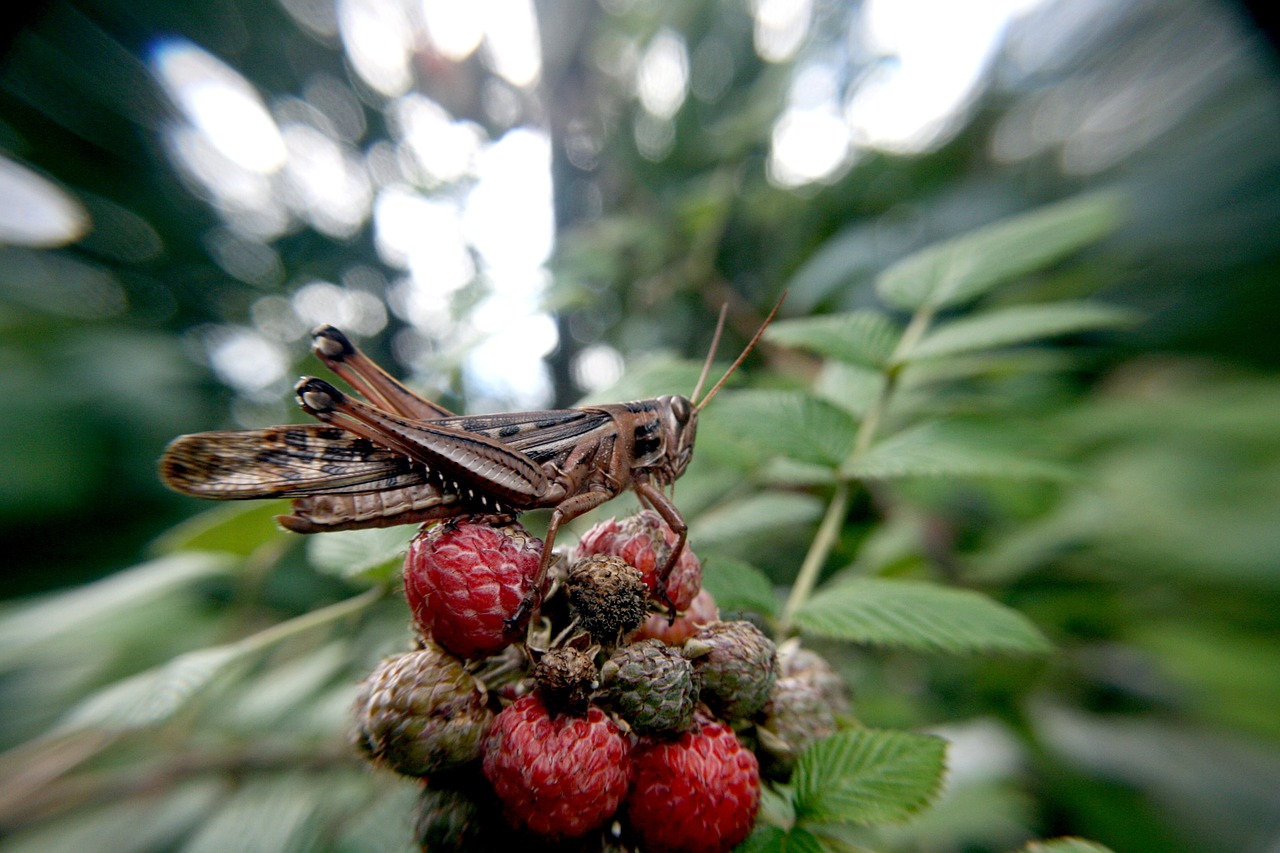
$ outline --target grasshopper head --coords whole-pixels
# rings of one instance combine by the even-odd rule
[[[644,401],[645,411],[656,411],[657,418],[649,420],[638,429],[635,437],[636,459],[633,467],[647,470],[654,481],[660,485],[670,485],[684,473],[692,457],[699,411],[708,404],[754,347],[783,304],[780,298],[742,352],[721,378],[704,397],[698,398],[709,373],[714,355],[726,319],[727,305],[721,312],[713,338],[712,346],[693,394],[693,400],[679,395],[663,396],[654,401]]]
[[[655,466],[655,479],[662,484],[671,484],[683,474],[692,457],[697,427],[697,411],[689,399],[683,396],[674,395],[657,398],[663,449],[660,459]]]

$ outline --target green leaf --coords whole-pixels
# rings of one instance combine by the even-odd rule
[[[1114,194],[1096,193],[1043,207],[929,247],[902,259],[881,273],[876,284],[880,297],[890,306],[913,311],[925,306],[940,309],[966,302],[1016,277],[1043,268],[1107,235],[1115,228],[1121,217],[1121,198]]]
[[[412,525],[400,525],[394,527],[339,531],[312,537],[307,541],[307,555],[310,562],[320,571],[347,579],[361,579],[385,582],[401,568],[410,541],[419,529]]]
[[[232,566],[231,559],[210,554],[182,553],[148,562],[70,591],[52,594],[5,613],[0,620],[0,645],[10,660],[35,651],[61,637],[83,635],[94,625],[109,620],[125,620],[142,608],[151,607],[158,601],[201,580],[229,572]]]
[[[699,515],[691,526],[690,539],[701,547],[725,543],[733,543],[782,527],[806,526],[815,523],[823,511],[822,501],[810,495],[777,491],[763,491],[749,497],[721,504]]]
[[[766,575],[746,562],[724,557],[715,557],[705,561],[703,567],[703,586],[714,598],[718,606],[724,610],[751,610],[767,615],[775,615],[777,607],[777,595],[772,583]]]
[[[784,457],[776,457],[766,462],[759,477],[765,482],[781,487],[825,485],[833,485],[839,481],[838,472],[827,466],[801,462]]]
[[[820,398],[831,402],[857,419],[863,418],[880,395],[887,379],[881,371],[832,360],[824,362],[813,385],[813,392]]]
[[[886,850],[913,850],[996,851],[1024,841],[1028,836],[1028,827],[1035,825],[1032,795],[1015,778],[999,772],[957,779],[961,772],[949,772],[945,794],[926,811],[915,817],[908,825],[877,828],[877,840]],[[950,763],[956,765],[968,760],[956,755],[955,741],[949,739]]]
[[[929,652],[963,653],[974,652],[1045,653],[1052,645],[1027,617],[979,593],[917,581],[862,578],[818,591],[797,613],[794,620],[802,632],[828,638]]]
[[[901,334],[901,329],[887,316],[877,311],[857,311],[849,313],[776,321],[765,333],[765,339],[781,345],[803,349],[848,363],[872,367],[882,367],[892,354]]]
[[[724,396],[706,415],[715,420],[716,428],[730,431],[742,441],[766,454],[782,455],[803,462],[836,467],[852,448],[857,424],[848,413],[825,401],[800,391],[778,391],[750,390]]]
[[[244,662],[255,649],[238,643],[202,649],[179,656],[162,665],[114,683],[93,694],[71,710],[61,723],[60,730],[96,729],[110,731],[126,731],[140,729],[166,722],[185,708],[216,679]]]
[[[829,853],[830,848],[812,833],[802,827],[795,827],[789,830],[778,827],[758,827],[744,843],[735,849],[739,853]]]
[[[315,792],[316,779],[300,772],[293,774],[247,779],[237,793],[182,846],[183,853],[222,853],[226,851],[254,851],[258,853],[291,853],[315,848],[327,822]]]
[[[254,673],[253,678],[241,686],[231,706],[220,712],[220,720],[233,724],[240,729],[265,732],[276,726],[287,726],[295,733],[301,729],[300,722],[313,707],[327,686],[339,679],[350,663],[351,652],[345,637],[306,654]],[[344,680],[342,685],[350,703],[355,687]]]
[[[1031,841],[1022,849],[1022,853],[1113,853],[1108,847],[1088,840],[1072,837],[1064,837],[1045,841]]]
[[[412,819],[416,812],[419,795],[418,785],[404,785],[402,777],[382,778],[376,787],[368,784],[368,773],[363,786],[367,796],[366,800],[352,805],[342,825],[328,835],[320,849],[326,851],[356,853],[407,853],[419,849],[415,843]]]
[[[931,421],[903,431],[876,444],[863,456],[842,466],[841,472],[844,476],[872,479],[890,479],[912,477],[947,477],[1025,479],[1071,479],[1072,473],[1061,466],[1008,453],[977,440],[975,435],[956,424],[944,421]]]
[[[834,294],[845,292],[857,282],[870,279],[882,263],[885,242],[883,227],[861,222],[837,232],[825,240],[801,265],[786,283],[790,309],[805,313]]]
[[[1075,332],[1123,326],[1135,322],[1136,314],[1110,306],[1085,302],[1060,302],[1051,304],[1014,306],[990,311],[975,316],[962,318],[940,326],[926,336],[901,359],[900,363],[947,357],[986,350]]]
[[[165,663],[111,684],[91,695],[69,711],[60,723],[59,730],[97,729],[111,731],[130,731],[163,724],[187,708],[219,679],[250,663],[274,645],[306,632],[331,628],[337,621],[361,612],[382,597],[384,591],[376,587],[358,595],[286,620],[230,643],[200,649],[177,656]]]
[[[1280,705],[1280,679],[1271,676],[1280,672],[1280,650],[1271,631],[1224,625],[1217,621],[1197,621],[1182,615],[1131,626],[1116,638],[1143,655],[1154,673],[1179,693],[1184,708],[1217,725],[1239,732],[1253,732],[1260,738],[1280,739],[1280,722],[1274,710]]]
[[[915,389],[925,385],[973,379],[1004,380],[1038,374],[1047,375],[1076,368],[1080,360],[1078,355],[1062,348],[1014,349],[987,351],[939,359],[914,361],[908,356],[909,368],[903,375],[901,387],[905,390]]]
[[[268,501],[236,502],[218,506],[194,516],[166,532],[153,545],[153,549],[161,554],[184,550],[225,552],[245,556],[270,541],[290,536],[274,522],[274,517],[288,511],[288,501],[273,500]]]
[[[946,742],[942,738],[892,731],[856,730],[842,732],[813,744],[800,756],[794,778],[797,819],[799,823],[848,823],[875,824],[901,821],[924,807],[936,797],[941,788],[945,771]]]

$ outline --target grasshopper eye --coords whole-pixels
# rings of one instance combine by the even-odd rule
[[[682,423],[687,423],[690,419],[692,415],[692,406],[689,400],[682,396],[673,396],[669,398],[672,412],[677,420]]]

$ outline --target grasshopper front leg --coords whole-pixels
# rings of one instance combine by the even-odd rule
[[[674,619],[677,611],[673,602],[668,593],[667,585],[671,574],[686,547],[688,530],[688,526],[681,513],[662,491],[648,482],[637,480],[634,484],[635,491],[642,501],[652,508],[677,535],[677,541],[657,576],[656,594],[668,608],[670,618]]]

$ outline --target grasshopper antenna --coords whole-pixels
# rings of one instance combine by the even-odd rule
[[[756,345],[776,315],[786,297],[785,291],[742,352],[725,373],[701,401],[697,402],[694,407],[695,412],[700,411],[717,393]],[[723,324],[725,312],[722,310],[720,323],[717,327],[716,340],[718,341],[720,329]],[[699,386],[699,391],[702,383],[700,379]],[[698,394],[695,390],[695,399]]]
[[[691,399],[696,400],[701,392],[710,371],[727,316],[728,306],[727,301],[722,306],[715,329],[709,352],[694,390]]]

